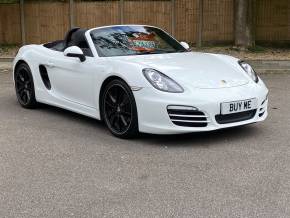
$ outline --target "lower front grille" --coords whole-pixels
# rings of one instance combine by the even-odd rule
[[[206,127],[208,123],[207,117],[203,112],[196,110],[176,109],[167,109],[168,113],[169,116],[171,120],[175,125],[187,127]]]
[[[226,124],[230,123],[239,122],[251,119],[255,116],[257,110],[255,109],[256,110],[252,110],[236,113],[223,115],[221,114],[215,116],[217,123],[222,124]]]

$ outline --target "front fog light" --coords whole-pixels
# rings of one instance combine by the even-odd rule
[[[197,108],[190,106],[175,105],[171,105],[167,106],[167,109],[170,110],[185,110],[192,111],[195,110],[193,111],[199,110]]]

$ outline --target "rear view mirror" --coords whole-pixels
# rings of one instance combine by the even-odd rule
[[[188,43],[184,42],[180,42],[181,45],[187,50],[189,50],[190,46],[189,47]]]
[[[84,55],[82,50],[78,47],[76,46],[72,46],[67,48],[64,50],[64,55],[68,57],[74,57],[79,58],[81,62],[84,62],[86,59],[85,55]]]

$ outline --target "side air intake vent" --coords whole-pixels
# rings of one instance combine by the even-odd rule
[[[44,65],[40,65],[39,67],[39,71],[43,82],[46,88],[49,90],[51,89],[51,85],[48,75],[46,68]]]
[[[207,119],[208,117],[201,111],[195,108],[186,106],[168,106],[167,109],[168,114],[172,122],[176,125],[186,127],[205,127],[207,126],[209,122]]]

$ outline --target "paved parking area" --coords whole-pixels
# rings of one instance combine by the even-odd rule
[[[290,74],[270,75],[262,75],[270,90],[270,115],[266,122],[238,128],[207,133],[172,136],[143,135],[138,139],[127,141],[112,137],[100,122],[69,112],[49,106],[43,106],[35,110],[26,110],[20,107],[16,101],[10,74],[0,70],[0,217],[202,217],[290,217]]]

